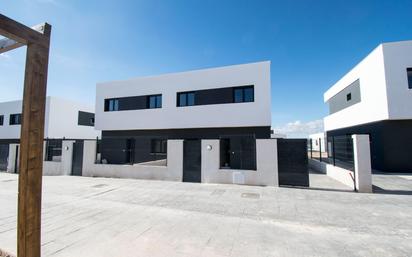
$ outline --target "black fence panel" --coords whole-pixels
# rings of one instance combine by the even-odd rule
[[[9,144],[0,144],[0,171],[6,171],[7,169],[8,164],[9,148]]]
[[[307,143],[307,139],[278,139],[277,142],[278,157],[279,185],[296,186],[302,186],[309,187],[309,171],[308,166]]]

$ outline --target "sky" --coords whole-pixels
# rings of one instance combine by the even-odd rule
[[[97,0],[1,0],[0,13],[30,26],[45,22],[52,24],[52,32],[47,95],[62,97],[94,105],[96,82],[120,80],[136,77],[269,60],[271,61],[272,104],[272,126],[277,133],[284,133],[291,137],[302,137],[322,130],[322,118],[327,115],[327,106],[323,101],[323,93],[382,42],[386,42],[412,39],[412,0],[308,0],[304,1],[224,0],[147,0],[113,1]],[[0,55],[0,101],[21,99],[24,75],[25,47]]]

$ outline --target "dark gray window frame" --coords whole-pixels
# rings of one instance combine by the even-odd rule
[[[407,74],[408,88],[411,89],[412,89],[412,68],[407,68]]]
[[[9,119],[9,125],[21,125],[22,119],[22,114],[20,113],[16,113],[18,114],[10,114]]]
[[[179,107],[197,106],[206,105],[229,104],[240,103],[246,103],[255,102],[255,94],[254,85],[246,85],[231,87],[226,87],[205,89],[177,92],[176,95],[176,106]],[[190,94],[192,93],[194,94],[194,104],[192,105],[182,104],[180,101],[180,95]],[[242,90],[242,101],[236,102],[235,99],[235,94],[236,90]],[[243,93],[247,90],[251,90],[252,94],[250,100],[248,100],[245,93]]]
[[[233,90],[233,102],[236,103],[243,103],[254,102],[255,97],[254,90],[254,86],[244,86],[240,87],[234,87]],[[246,91],[250,89],[252,89],[252,96],[251,100],[248,100],[246,96]],[[239,101],[236,100],[236,92],[240,92],[242,93],[241,100]]]
[[[162,94],[155,94],[151,95],[130,96],[124,97],[108,98],[104,99],[104,112],[127,111],[136,110],[151,109],[155,109],[162,108]],[[150,101],[151,97],[156,97],[155,103],[155,108],[151,108]]]
[[[147,109],[157,109],[162,108],[162,96],[161,94],[158,94],[154,95],[148,95],[147,98]],[[151,105],[151,99],[153,99],[154,97],[155,105],[153,108]]]
[[[177,107],[184,107],[195,106],[196,104],[196,92],[194,91],[189,91],[187,92],[178,92],[177,95]],[[189,95],[193,94],[193,103],[191,104],[189,104]],[[182,95],[185,99],[185,103],[184,105],[181,101],[181,99]]]
[[[95,114],[90,112],[80,111],[78,111],[78,125],[81,126],[88,126],[93,127],[95,125],[94,122],[95,118]]]

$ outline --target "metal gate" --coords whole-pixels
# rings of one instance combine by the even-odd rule
[[[78,140],[73,143],[73,148],[72,167],[72,171],[71,175],[76,176],[82,176],[83,155],[83,151],[84,141],[80,140]]]
[[[0,144],[0,171],[7,171],[8,162],[9,152],[9,144]]]
[[[307,144],[307,139],[278,139],[277,141],[278,159],[279,185],[294,186],[300,186],[309,187],[309,171],[308,167]]]
[[[183,182],[201,182],[201,141],[199,140],[184,140],[184,144],[183,167]]]

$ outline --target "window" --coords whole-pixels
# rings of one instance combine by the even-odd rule
[[[178,93],[178,101],[177,106],[181,107],[184,106],[194,106],[195,104],[195,93],[193,92],[186,92],[182,93]]]
[[[151,95],[153,96],[148,96],[148,107],[149,109],[160,108],[162,107],[162,96],[160,95]]]
[[[106,99],[105,102],[105,111],[119,111],[119,99]]]
[[[151,142],[151,153],[158,154],[166,154],[167,152],[167,140],[165,139],[152,139]]]
[[[351,93],[348,93],[346,96],[346,100],[349,101],[350,101],[352,97]]]
[[[94,113],[79,111],[78,114],[78,125],[85,126],[89,126],[93,127],[94,125],[94,117],[95,117]]]
[[[61,162],[62,150],[62,140],[48,139],[46,141],[46,146],[45,161]]]
[[[234,101],[235,103],[248,102],[253,102],[254,100],[254,90],[253,86],[246,86],[248,87],[244,87],[234,88]]]
[[[412,68],[407,68],[408,84],[408,88],[411,89],[412,89]]]
[[[0,115],[0,126],[3,126],[4,120],[4,115]]]
[[[20,125],[21,123],[21,114],[12,114],[11,113],[10,118],[9,124],[12,125]]]

